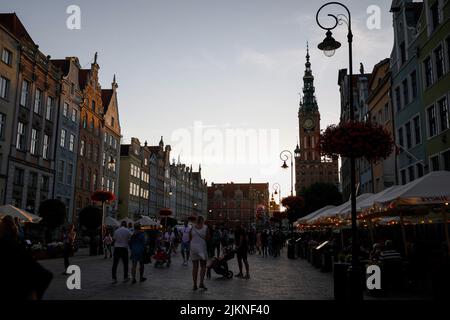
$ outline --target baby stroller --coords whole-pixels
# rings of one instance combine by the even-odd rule
[[[164,266],[164,263],[168,268],[170,265],[171,261],[170,250],[168,253],[168,250],[160,246],[156,249],[156,252],[153,257],[153,258],[155,261],[154,265],[156,269],[156,267],[160,267]]]
[[[218,258],[214,257],[210,264],[208,265],[207,270],[207,278],[210,279],[211,277],[211,269],[213,269],[218,275],[222,275],[224,277],[222,278],[232,279],[233,277],[233,272],[229,270],[228,265],[228,261],[233,259],[235,255],[236,251],[234,250],[225,249],[224,251],[224,255]]]

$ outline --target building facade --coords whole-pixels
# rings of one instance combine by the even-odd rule
[[[74,202],[75,184],[79,129],[79,105],[81,104],[82,96],[79,85],[79,71],[81,68],[78,59],[74,57],[69,57],[63,60],[52,60],[52,63],[59,67],[62,72],[61,85],[61,92],[57,111],[58,127],[55,146],[55,157],[56,173],[54,187],[54,198],[58,199],[66,205],[67,215],[67,222],[72,222],[72,213],[74,209]]]
[[[262,206],[268,211],[269,205],[269,183],[252,183],[250,180],[250,183],[235,183],[217,184],[213,183],[208,188],[208,211],[207,220],[213,225],[235,228],[241,225],[250,226],[256,226],[256,213],[258,208]]]
[[[20,46],[18,58],[19,65],[14,100],[14,115],[12,129],[12,137],[9,154],[6,193],[6,203],[36,213],[41,202],[52,197],[55,168],[55,150],[54,146],[57,126],[57,107],[59,103],[61,71],[51,63],[49,56],[44,55],[30,37],[15,14],[2,15],[1,19],[11,32],[16,35]]]
[[[430,171],[425,160],[426,156],[425,147],[425,131],[426,125],[422,94],[422,71],[418,64],[418,55],[420,51],[420,40],[417,30],[424,3],[408,1],[393,1],[391,9],[393,16],[394,44],[391,56],[391,104],[394,112],[395,132],[397,151],[397,166],[398,184],[405,184],[418,178]]]
[[[13,137],[12,135],[13,131],[14,118],[16,107],[16,96],[18,85],[18,79],[20,64],[20,33],[25,30],[18,19],[14,14],[9,15],[5,14],[0,14],[0,50],[1,54],[0,69],[0,200],[3,205],[5,203],[6,189],[6,185],[8,174],[8,167],[10,147]],[[23,36],[27,37],[27,32],[22,32]],[[30,43],[32,41],[28,34]]]
[[[80,107],[79,148],[78,147],[77,176],[75,188],[75,204],[74,221],[77,221],[77,216],[81,209],[91,204],[91,196],[93,192],[99,188],[102,170],[101,165],[101,154],[103,138],[103,115],[104,109],[102,103],[102,92],[98,78],[99,66],[97,63],[97,53],[95,57],[90,69],[81,69],[79,75],[79,81],[83,98]]]
[[[418,69],[422,69],[420,81],[423,88],[422,99],[424,110],[425,125],[426,131],[424,135],[425,153],[425,161],[428,165],[429,171],[436,171],[443,170],[450,171],[450,131],[449,112],[450,90],[450,5],[449,1],[439,0],[425,0],[418,25],[418,37],[420,44],[420,50],[418,58]]]
[[[338,161],[322,157],[319,149],[320,131],[320,115],[317,102],[315,95],[314,78],[311,68],[310,57],[308,47],[306,56],[305,73],[303,79],[304,86],[303,89],[303,97],[300,106],[298,115],[299,121],[299,144],[295,151],[295,185],[296,193],[299,194],[303,189],[320,182],[339,185],[338,166]]]
[[[193,171],[192,166],[189,167],[184,164],[173,162],[170,167],[170,172],[171,184],[169,192],[170,198],[170,208],[174,212],[174,216],[180,221],[187,219],[190,216],[202,216],[206,217],[207,211],[207,186],[206,182],[201,175],[201,165],[196,173]]]
[[[371,79],[369,83],[369,96],[367,101],[369,112],[369,118],[371,122],[381,125],[391,136],[395,142],[395,127],[393,113],[390,96],[391,83],[390,66],[390,59],[384,59],[374,66]],[[373,193],[377,193],[396,184],[398,180],[396,174],[396,152],[394,152],[386,159],[372,163],[372,173]]]
[[[110,89],[102,89],[101,92],[102,96],[103,114],[103,119],[102,123],[103,127],[102,160],[102,166],[101,189],[114,193],[117,197],[119,190],[120,153],[121,130],[119,118],[119,111],[117,93],[118,86],[115,75]],[[118,201],[117,199],[113,202],[108,204],[107,209],[107,215],[116,216],[118,209]]]
[[[367,121],[369,115],[367,101],[369,92],[368,87],[371,75],[365,73],[363,65],[361,63],[360,74],[354,74],[352,79],[353,97],[354,119],[358,121]],[[357,192],[361,193],[372,192],[372,168],[370,163],[365,159],[355,159],[355,167]],[[349,121],[350,117],[349,98],[349,91],[350,77],[347,73],[347,69],[340,69],[338,77],[338,84],[340,88],[341,106],[341,122],[345,121]],[[350,188],[350,159],[346,158],[341,158],[341,167],[340,172],[342,188],[342,192],[344,200],[350,198],[351,189]]]
[[[149,194],[150,172],[150,167],[149,163],[150,153],[146,144],[143,148],[140,142],[137,138],[132,138],[130,144],[126,145],[121,145],[120,174],[121,178],[119,184],[119,218],[129,218],[133,220],[138,219],[144,215],[149,215]]]

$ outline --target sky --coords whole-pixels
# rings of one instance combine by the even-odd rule
[[[310,46],[310,52],[322,129],[339,121],[340,103],[337,83],[338,69],[349,67],[345,25],[340,26],[334,31],[334,37],[343,44],[334,57],[328,59],[316,48],[325,36],[325,31],[319,28],[315,21],[316,13],[323,1],[278,0],[94,0],[42,0],[38,1],[18,0],[0,0],[0,11],[16,13],[42,51],[54,59],[77,55],[82,66],[88,68],[97,51],[102,89],[110,88],[114,73],[117,77],[120,120],[124,144],[133,136],[156,146],[163,135],[165,143],[172,146],[171,157],[196,168],[201,164],[203,177],[210,183],[235,182],[280,182],[283,196],[290,191],[290,171],[281,169],[280,151],[287,149],[293,151],[298,139],[298,113],[307,42]],[[393,43],[392,18],[389,12],[391,0],[342,1],[351,9],[354,38],[354,70],[358,73],[360,61],[364,63],[366,72],[371,72],[374,65],[390,55]],[[73,12],[67,13],[67,8],[73,4],[80,8],[80,29],[68,29],[66,22]],[[330,7],[321,18],[324,24],[332,22],[326,18],[326,13],[344,13],[339,7]],[[375,28],[367,26],[367,20],[380,23]],[[374,15],[373,4],[381,15]]]

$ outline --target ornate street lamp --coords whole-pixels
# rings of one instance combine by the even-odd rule
[[[349,82],[348,86],[349,104],[349,113],[350,121],[354,121],[353,88],[353,60],[352,47],[353,39],[351,19],[351,13],[347,6],[339,2],[329,2],[320,7],[316,15],[316,21],[319,27],[327,31],[325,40],[317,46],[318,48],[323,51],[326,56],[329,57],[333,56],[336,50],[341,47],[341,44],[333,38],[331,30],[333,30],[339,25],[346,24],[348,28],[348,32],[347,36],[349,47]],[[355,164],[355,157],[350,157],[351,186],[351,209],[352,231],[352,262],[351,283],[350,298],[353,300],[363,300],[363,294],[361,284],[361,277],[359,261],[359,249],[356,208],[356,192],[355,185],[356,181]],[[328,16],[334,19],[334,26],[326,27],[320,23],[319,18],[320,13],[326,6],[334,5],[343,7],[348,15],[342,14],[328,14]]]
[[[279,183],[274,183],[272,187],[274,191],[273,195],[278,195],[279,205],[281,209],[281,187]]]
[[[283,162],[283,166],[282,164],[281,168],[286,169],[290,168],[289,167],[287,164],[287,162],[290,158],[291,177],[291,196],[293,196],[293,156],[292,152],[288,150],[285,150],[280,153],[280,158]]]

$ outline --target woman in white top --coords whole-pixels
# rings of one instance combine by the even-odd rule
[[[195,225],[191,228],[190,235],[190,255],[193,262],[193,273],[192,273],[194,285],[193,289],[194,291],[198,289],[197,285],[198,271],[199,263],[200,265],[200,284],[199,289],[207,290],[204,284],[204,280],[206,271],[206,263],[208,256],[207,250],[207,246],[206,242],[208,237],[208,229],[206,225],[204,225],[204,218],[201,216],[199,216]]]

